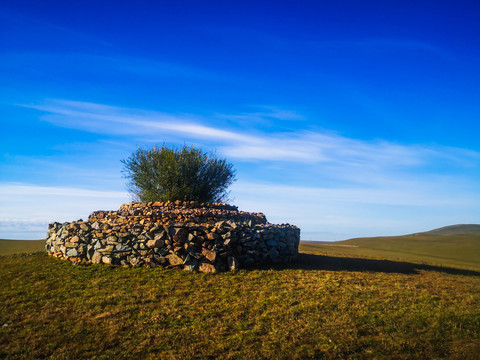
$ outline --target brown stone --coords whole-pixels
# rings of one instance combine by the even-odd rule
[[[205,273],[216,273],[217,271],[216,267],[212,264],[204,262],[201,262],[198,268],[199,271]]]
[[[160,248],[164,246],[165,244],[164,240],[159,239],[157,240],[151,240],[147,241],[146,246],[149,248]]]
[[[202,253],[205,257],[205,258],[212,262],[215,261],[217,254],[216,252],[209,250],[205,248],[202,249]]]
[[[172,265],[176,266],[179,265],[183,265],[184,260],[175,254],[170,254],[166,256],[171,266]]]
[[[206,238],[209,240],[215,240],[219,238],[219,235],[215,233],[211,232],[210,232],[206,234]]]

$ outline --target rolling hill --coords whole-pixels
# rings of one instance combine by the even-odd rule
[[[478,270],[480,269],[480,225],[469,224],[471,225],[453,225],[421,233],[399,236],[357,238],[325,244],[302,243],[301,250],[308,253],[317,254],[329,254],[336,255],[381,258],[395,260],[402,260],[426,263],[437,265]]]
[[[443,227],[428,231],[420,233],[426,235],[442,235],[440,236],[449,235],[471,235],[480,234],[480,224],[459,224],[453,225]]]

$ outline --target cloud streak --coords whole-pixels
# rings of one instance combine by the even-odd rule
[[[61,100],[48,100],[43,104],[22,105],[47,113],[42,119],[59,126],[110,135],[133,135],[163,141],[169,136],[182,136],[189,138],[213,141],[225,155],[239,160],[252,161],[260,160],[314,163],[333,163],[344,166],[375,168],[381,166],[422,166],[432,158],[444,158],[454,162],[472,163],[480,160],[480,153],[462,149],[395,144],[387,141],[367,141],[348,138],[338,135],[303,130],[290,132],[262,133],[250,128],[243,131],[218,129],[204,124],[208,119],[190,115],[176,115],[84,102]],[[251,116],[252,120],[262,117],[285,118],[296,118],[296,113],[276,110],[271,113],[254,112],[250,115],[245,113],[240,115],[243,119]]]

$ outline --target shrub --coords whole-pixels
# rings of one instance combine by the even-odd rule
[[[139,200],[143,202],[156,201],[173,201],[180,200],[184,201],[215,202],[225,201],[228,194],[227,189],[235,180],[236,172],[231,164],[224,159],[216,157],[213,153],[205,153],[200,149],[184,145],[181,149],[169,148],[165,144],[160,148],[153,146],[150,150],[139,148],[127,159],[121,160],[124,165],[123,173],[129,181],[128,188],[135,200]]]

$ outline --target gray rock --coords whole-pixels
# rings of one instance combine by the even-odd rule
[[[66,255],[70,257],[77,257],[79,255],[77,249],[75,248],[71,248],[67,250]]]
[[[102,254],[101,254],[97,252],[95,252],[92,256],[91,260],[93,264],[98,264],[102,262]]]
[[[115,252],[125,252],[130,251],[132,250],[130,246],[122,245],[116,245],[114,249]]]

